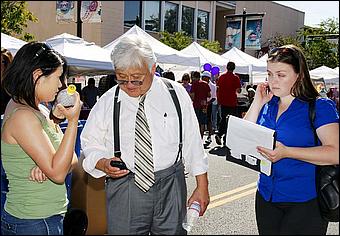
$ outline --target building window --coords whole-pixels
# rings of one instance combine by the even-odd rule
[[[124,1],[124,26],[131,27],[135,25],[141,26],[141,1]]]
[[[209,25],[209,13],[204,11],[198,10],[197,25],[197,38],[200,39],[208,39]]]
[[[182,15],[181,30],[185,32],[190,36],[193,37],[194,27],[194,9],[189,7],[183,6],[182,9]]]
[[[178,31],[178,5],[173,3],[167,2],[165,2],[164,17],[164,31],[166,31],[170,33],[173,33]]]
[[[145,26],[145,30],[152,31],[157,31],[157,33],[160,29],[160,1],[145,1],[145,10],[144,14]]]

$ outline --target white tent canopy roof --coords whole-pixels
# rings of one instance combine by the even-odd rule
[[[82,38],[66,33],[55,36],[44,41],[55,50],[65,57],[69,66],[69,75],[88,75],[109,74],[113,73],[113,68],[112,63],[110,57],[110,52],[93,43],[85,42]]]
[[[153,50],[157,58],[157,63],[168,64],[169,67],[176,65],[187,66],[199,67],[200,61],[199,57],[195,56],[187,55],[168,46],[164,44],[147,33],[139,27],[136,24],[121,36],[110,43],[103,47],[104,48],[111,52],[120,39],[125,36],[130,35],[137,35],[135,36],[145,39],[149,43]]]
[[[202,66],[207,63],[211,64],[213,66],[218,66],[220,69],[220,71],[224,70],[229,60],[223,57],[222,56],[211,51],[198,44],[197,42],[194,42],[190,44],[190,45],[180,51],[186,54],[194,56],[198,56],[200,59],[200,65]]]
[[[339,84],[339,71],[336,71],[336,70],[323,65],[310,71],[310,75],[313,77],[320,77],[324,78],[325,83],[328,84]]]
[[[268,53],[265,54],[261,57],[259,59],[260,61],[267,62],[268,57]]]
[[[246,74],[254,72],[266,72],[267,68],[267,66],[266,62],[264,62],[258,59],[243,52],[237,48],[233,46],[230,50],[223,54],[221,56],[225,58],[230,61],[234,62],[236,66],[235,72],[238,73],[242,73]]]
[[[10,51],[14,56],[18,50],[24,45],[28,42],[26,42],[24,41],[8,35],[3,33],[1,33],[1,47],[3,47]]]

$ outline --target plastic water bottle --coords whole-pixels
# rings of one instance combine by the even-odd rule
[[[194,201],[190,206],[188,210],[187,209],[187,213],[183,223],[182,222],[182,227],[188,232],[190,232],[192,228],[196,223],[199,217],[200,209],[200,203],[196,201]]]
[[[60,91],[59,92],[57,95],[55,102],[52,108],[52,112],[51,112],[53,116],[59,119],[63,119],[66,117],[62,116],[61,118],[61,114],[57,114],[56,108],[57,104],[61,104],[66,108],[68,108],[74,106],[76,97],[75,99],[76,86],[72,84],[67,86],[67,88]]]

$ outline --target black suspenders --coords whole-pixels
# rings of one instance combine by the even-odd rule
[[[161,78],[162,80],[166,85],[169,91],[177,111],[179,122],[179,148],[176,159],[175,163],[177,162],[179,157],[182,159],[182,148],[183,144],[182,137],[182,115],[180,106],[178,98],[174,89],[170,82],[167,80],[169,79]]]
[[[114,97],[113,121],[114,137],[114,156],[116,157],[120,157],[121,155],[120,147],[119,126],[120,104],[120,102],[118,102],[118,96],[120,88],[117,86]],[[182,138],[183,140],[182,131],[182,115],[179,101],[175,91],[173,87],[169,81],[167,79],[161,78],[162,80],[166,85],[169,91],[175,106],[178,115],[179,121],[179,148],[176,159],[175,164],[178,160],[178,158],[182,159],[182,148],[183,144]]]
[[[119,124],[120,106],[120,102],[118,102],[118,96],[120,88],[117,84],[117,87],[115,93],[114,100],[113,119],[114,138],[114,156],[120,158],[121,154],[120,147],[119,128]]]

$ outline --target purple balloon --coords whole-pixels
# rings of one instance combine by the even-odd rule
[[[219,74],[220,69],[218,68],[220,67],[215,66],[213,68],[212,66],[211,73],[213,75],[215,75]]]
[[[203,65],[204,71],[210,71],[212,67],[211,64],[207,63],[206,63]]]

